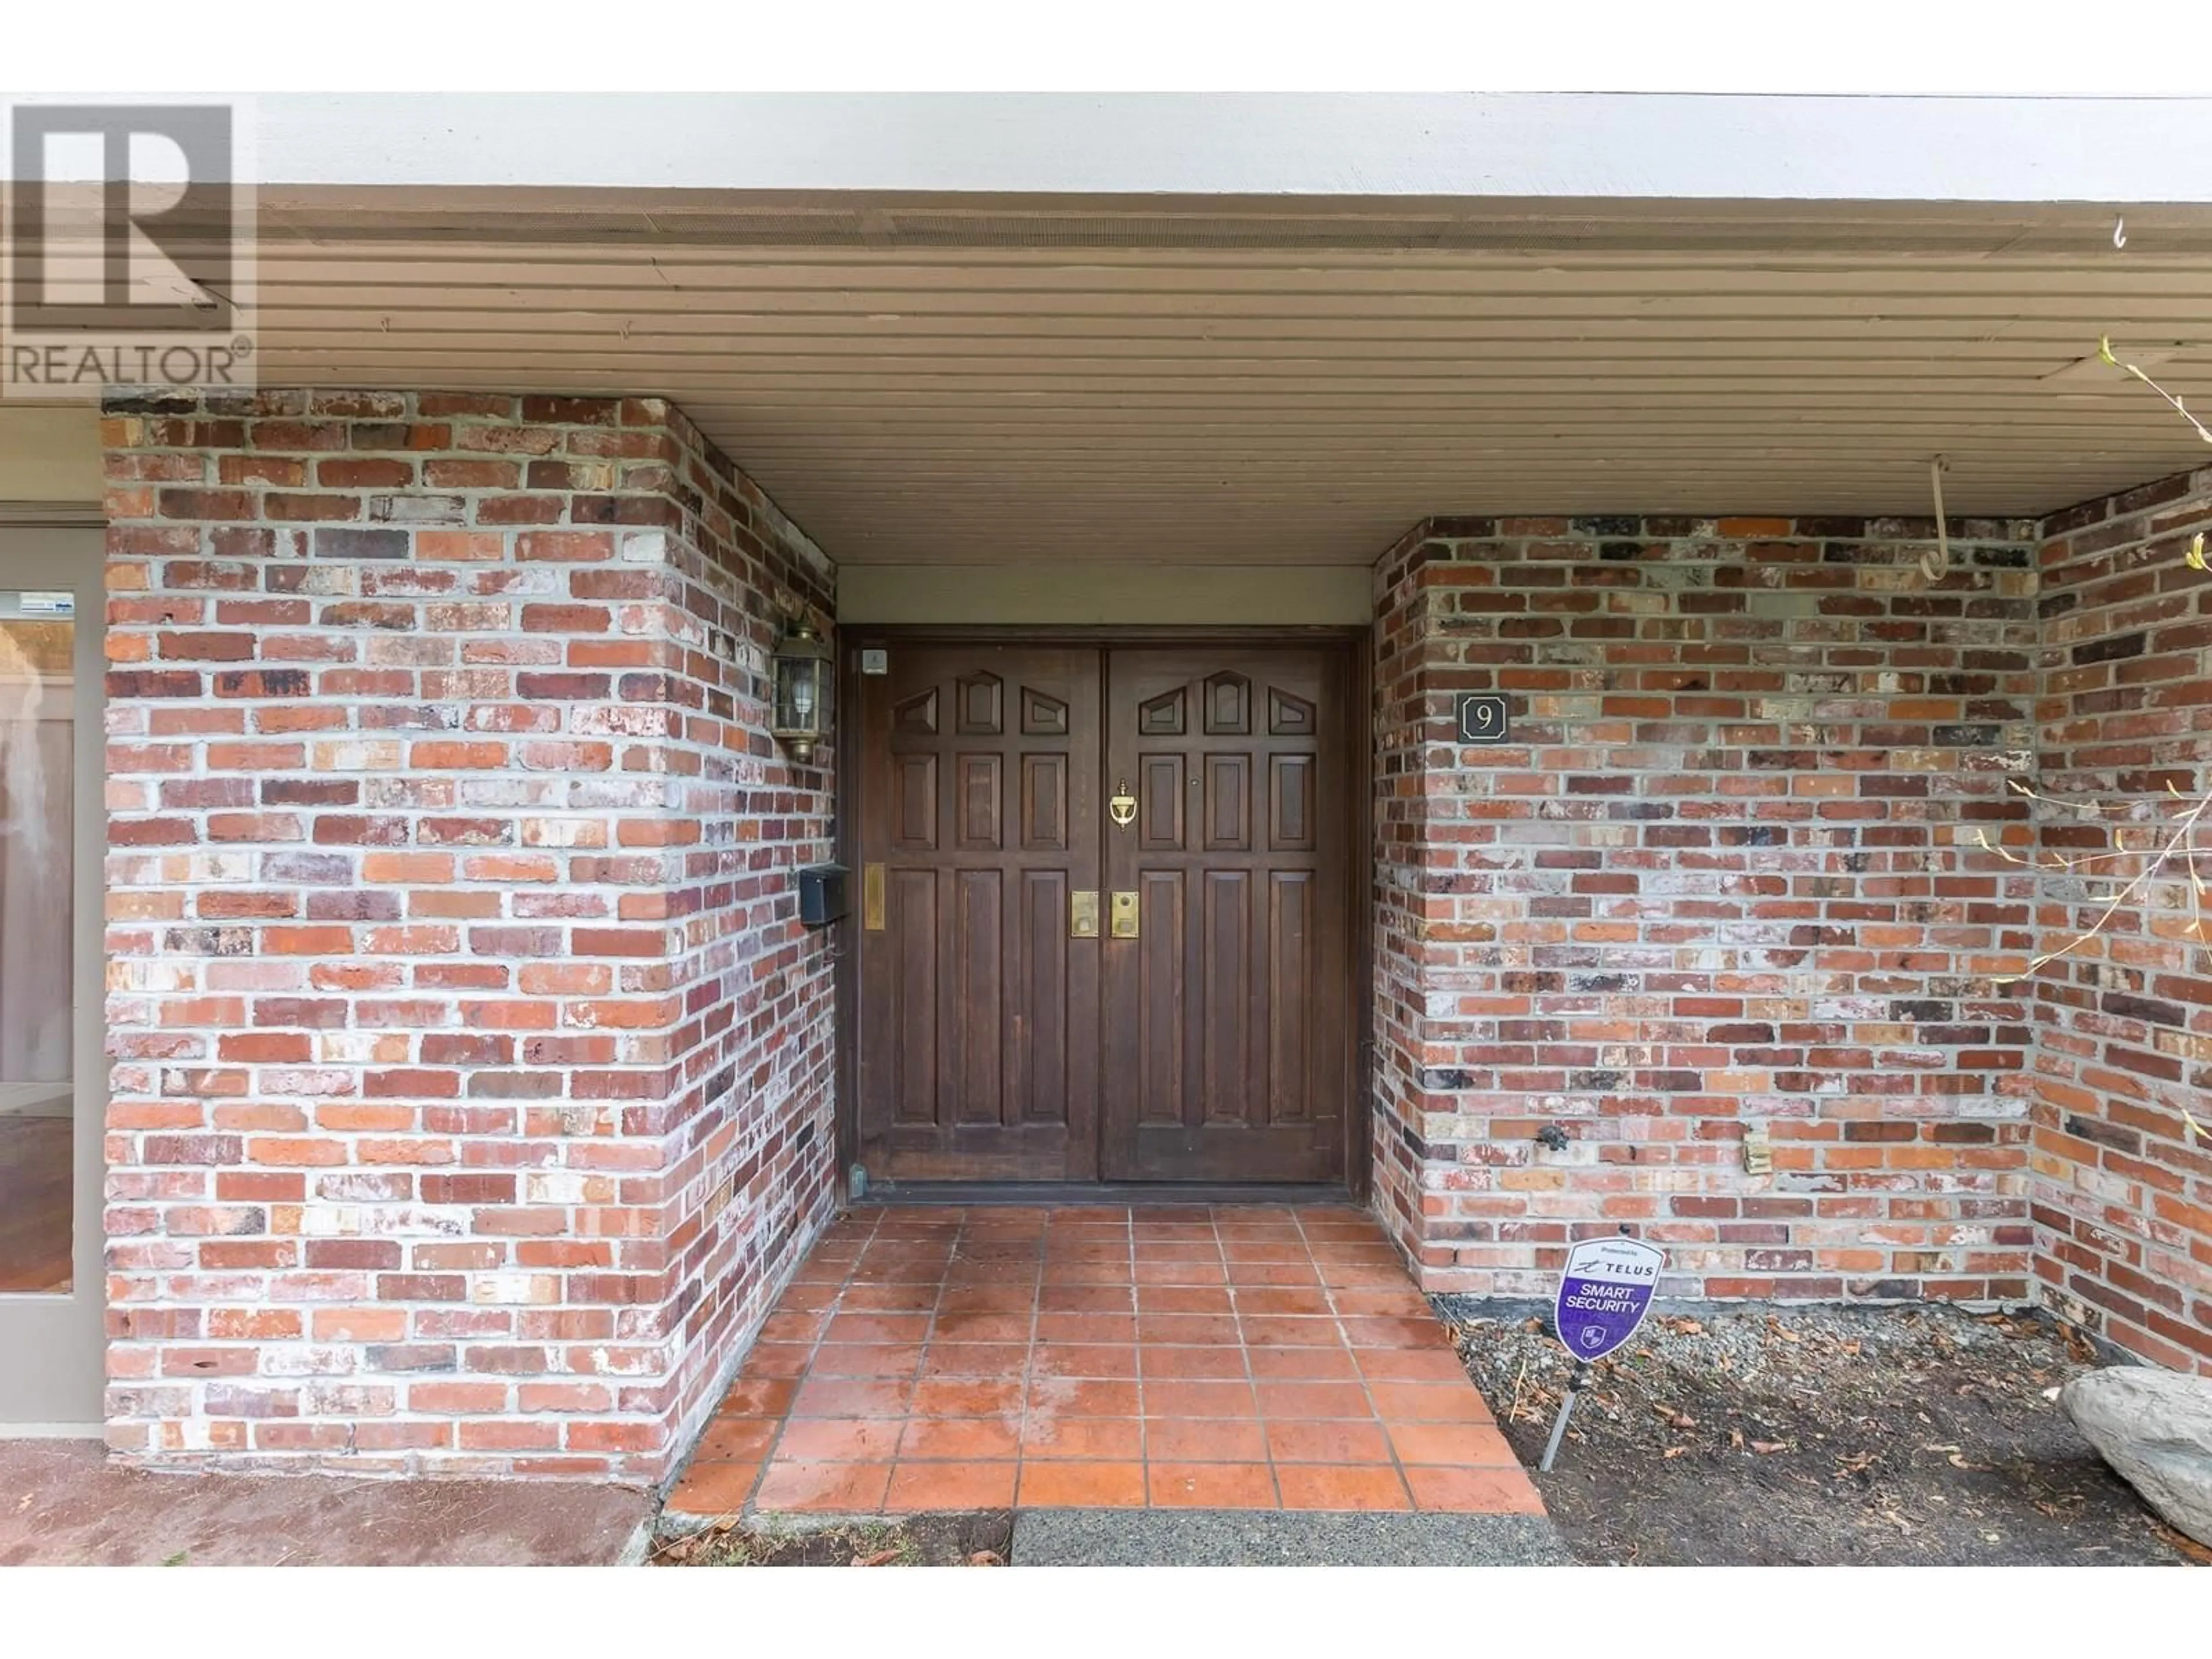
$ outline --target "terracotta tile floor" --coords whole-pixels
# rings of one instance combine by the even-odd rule
[[[1435,1319],[1372,1218],[1350,1206],[1029,1208],[889,1206],[858,1209],[824,1235],[770,1316],[668,1505],[678,1512],[811,1511],[857,1514],[1003,1507],[1098,1506],[1540,1512],[1540,1503]]]

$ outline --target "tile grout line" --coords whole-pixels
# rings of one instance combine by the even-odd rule
[[[1246,1335],[1243,1312],[1233,1270],[1221,1232],[1218,1211],[1209,1206],[1208,1220],[1213,1237],[1244,1366],[1246,1381],[1252,1401],[1253,1421],[1260,1435],[1275,1509],[1279,1513],[1285,1510],[1279,1475],[1267,1430],[1267,1420],[1261,1410],[1257,1390],[1258,1379],[1252,1364],[1252,1346]]]
[[[1149,1511],[1156,1508],[1152,1498],[1152,1417],[1147,1408],[1152,1378],[1145,1361],[1143,1335],[1143,1287],[1139,1281],[1135,1206],[1127,1207],[1128,1303],[1135,1379],[1137,1421],[1139,1436],[1137,1460],[1142,1490],[1140,1509]]]
[[[1360,1360],[1358,1349],[1346,1329],[1338,1301],[1338,1287],[1329,1285],[1317,1257],[1314,1259],[1315,1270],[1342,1344],[1352,1358],[1355,1375],[1373,1421],[1381,1432],[1391,1467],[1406,1497],[1409,1512],[1423,1512],[1421,1502],[1401,1461],[1390,1425],[1373,1396],[1372,1380]],[[1303,1216],[1297,1221],[1300,1237],[1305,1242],[1310,1256],[1313,1243],[1307,1235]]]
[[[1054,1206],[1045,1207],[1032,1271],[1030,1334],[1023,1358],[1015,1424],[1014,1488],[1010,1507],[1019,1509],[1028,1461],[1027,1448],[1031,1415],[1030,1408],[1045,1276],[1050,1255]]]
[[[1153,1497],[1153,1417],[1147,1409],[1152,1375],[1146,1359],[1145,1321],[1145,1286],[1139,1277],[1134,1206],[1132,1206],[1129,1266],[1131,1319],[1138,1379],[1140,1442],[1139,1459],[1144,1485],[1144,1508],[1150,1511],[1164,1507],[1157,1504]],[[1158,1380],[1164,1382],[1171,1379],[1163,1376]]]
[[[971,1212],[963,1206],[952,1226],[951,1241],[940,1264],[937,1282],[902,1410],[898,1436],[891,1449],[884,1499],[878,1509],[890,1513],[890,1488],[896,1484],[900,1470],[905,1465],[907,1441],[919,1419],[919,1392],[928,1365],[930,1354],[936,1345],[945,1298],[953,1277],[954,1266],[960,1259],[962,1244],[968,1237]]]
[[[1139,1509],[1151,1510],[1151,1418],[1146,1410],[1149,1382],[1137,1338],[1140,1330],[1140,1292],[1137,1283],[1136,1212],[1134,1205],[1122,1207],[1122,1261],[1127,1280],[1127,1314],[1133,1357],[1135,1421],[1138,1437],[1134,1460],[1139,1480]]]
[[[778,1416],[775,1431],[763,1452],[739,1512],[757,1512],[758,1494],[775,1464],[786,1434],[795,1416],[798,1399],[812,1375],[815,1360],[830,1323],[842,1310],[843,1297],[882,1220],[881,1212],[872,1218],[851,1263],[847,1265],[821,1316],[820,1325],[808,1347],[807,1361],[792,1383],[792,1396]]]

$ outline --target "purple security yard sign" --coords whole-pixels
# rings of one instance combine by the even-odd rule
[[[1649,1310],[1664,1261],[1664,1252],[1656,1246],[1631,1237],[1613,1237],[1583,1240],[1571,1248],[1555,1304],[1555,1329],[1563,1344],[1579,1363],[1588,1364],[1618,1349],[1630,1339]]]
[[[1664,1261],[1664,1251],[1651,1244],[1626,1236],[1587,1239],[1571,1247],[1555,1303],[1554,1329],[1577,1362],[1538,1468],[1548,1473],[1554,1465],[1577,1399],[1591,1378],[1591,1364],[1628,1342],[1649,1310]]]

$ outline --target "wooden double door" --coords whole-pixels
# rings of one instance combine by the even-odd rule
[[[872,1181],[1331,1182],[1345,1178],[1352,1078],[1350,652],[1336,644],[1157,647],[894,642],[860,659],[859,875],[858,1155]]]

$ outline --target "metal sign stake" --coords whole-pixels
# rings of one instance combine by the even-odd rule
[[[1540,1474],[1552,1471],[1577,1397],[1589,1384],[1594,1363],[1628,1342],[1649,1310],[1666,1258],[1658,1247],[1627,1236],[1625,1226],[1620,1237],[1583,1239],[1569,1249],[1554,1304],[1553,1332],[1575,1360],[1574,1368],[1539,1468]]]
[[[1570,1381],[1539,1467],[1540,1472],[1549,1473],[1552,1469],[1579,1394],[1587,1385],[1592,1375],[1592,1368],[1587,1364],[1577,1364]]]

